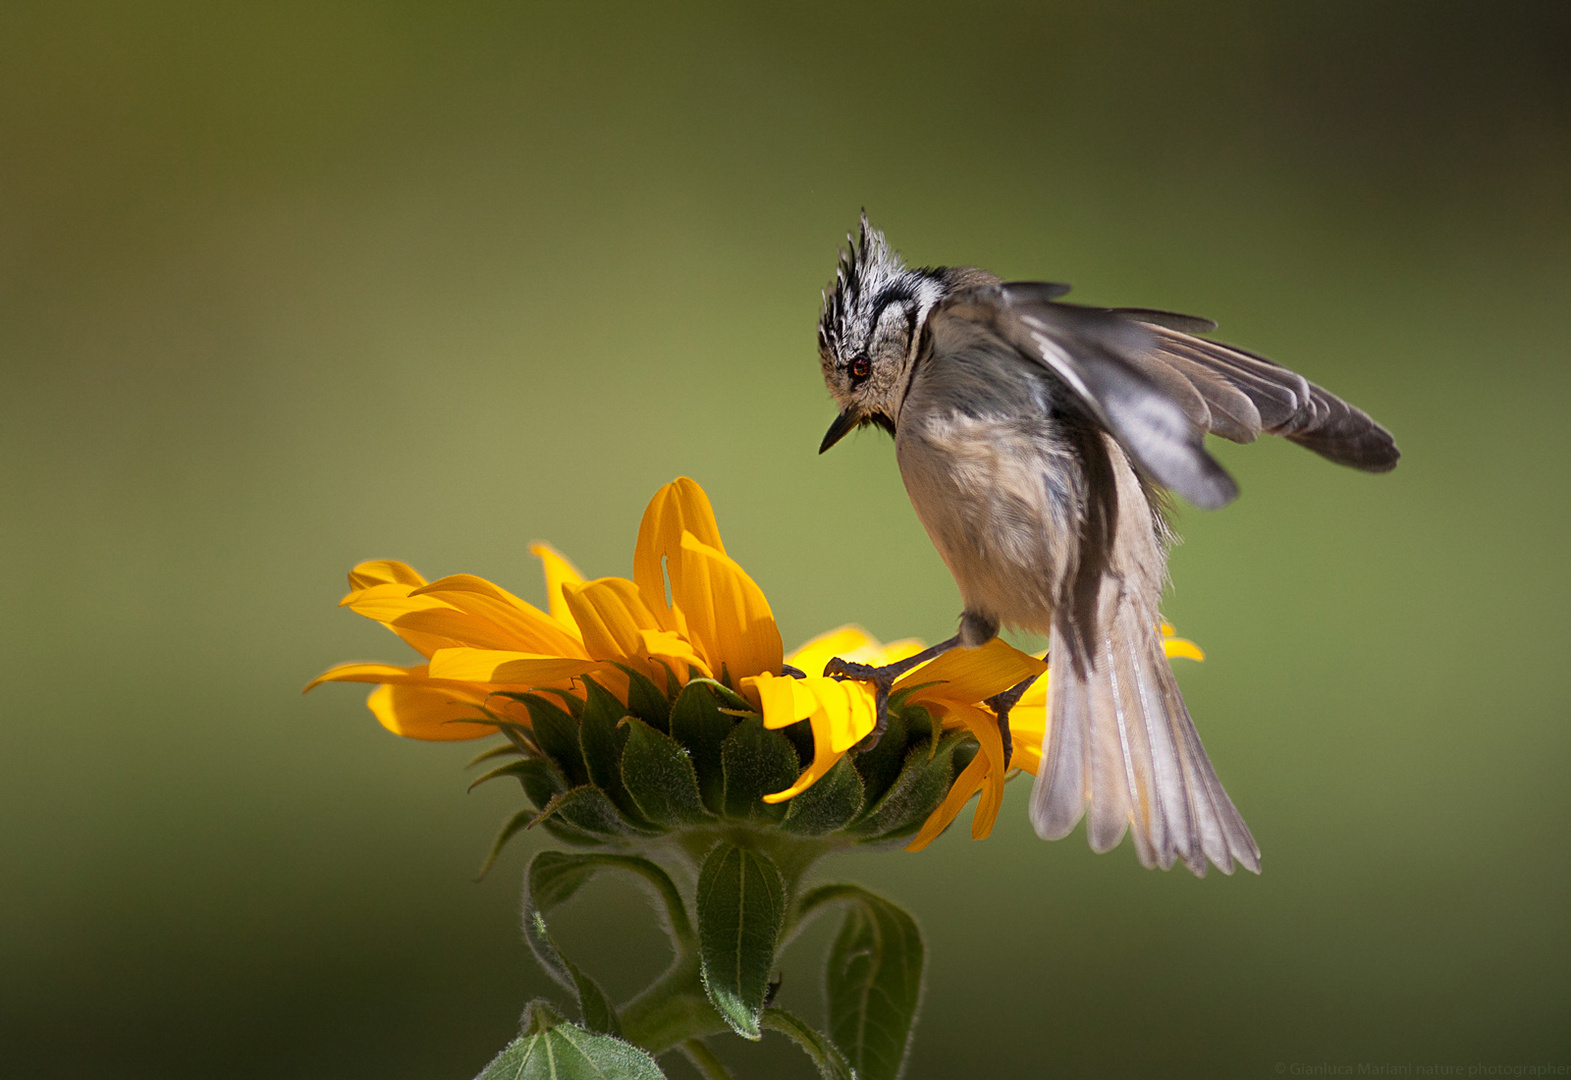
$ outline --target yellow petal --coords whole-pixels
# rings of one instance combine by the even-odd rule
[[[452,610],[444,601],[431,597],[410,597],[417,585],[390,582],[367,586],[349,594],[340,601],[340,605],[349,607],[357,613],[382,623],[429,659],[436,650],[463,644],[455,639],[410,628],[401,629],[392,625],[397,619],[412,612],[434,610]]]
[[[423,684],[429,682],[427,665],[406,667],[377,663],[347,663],[333,667],[308,683],[303,692],[307,692],[324,683],[333,682],[396,683]]]
[[[981,745],[979,752],[956,779],[944,801],[929,817],[906,850],[917,851],[926,846],[950,824],[973,794],[980,792],[980,798],[972,822],[972,838],[979,840],[989,836],[1001,808],[1006,774],[1001,737],[995,715],[978,707],[963,705],[944,705],[947,715],[969,729]]]
[[[881,644],[860,626],[849,624],[819,636],[805,643],[785,659],[787,663],[809,675],[820,675],[829,660],[837,657],[852,662],[879,666],[899,661],[922,650],[926,645],[919,639],[905,639],[885,645]]]
[[[575,625],[567,628],[550,616],[491,582],[473,575],[452,575],[412,591],[409,598],[431,597],[494,627],[488,634],[489,641],[469,638],[457,633],[448,633],[468,645],[564,655],[582,655],[583,647]],[[396,625],[408,625],[408,621],[400,620]]]
[[[430,660],[430,673],[432,678],[456,681],[509,686],[535,686],[550,683],[602,669],[605,665],[588,659],[556,657],[514,651],[477,649],[460,647],[438,650]]]
[[[1170,658],[1177,657],[1183,657],[1202,662],[1205,658],[1203,651],[1193,642],[1185,639],[1169,637],[1164,639],[1163,644],[1165,655]]]
[[[675,632],[646,630],[640,632],[641,655],[652,660],[657,659],[665,662],[681,684],[687,684],[690,668],[696,668],[702,678],[712,677],[713,673],[702,658],[693,649],[690,643]],[[664,668],[651,669],[651,675],[658,685],[663,686],[666,678]]]
[[[398,735],[430,741],[459,741],[484,737],[497,733],[497,728],[489,724],[473,722],[483,716],[477,702],[444,687],[425,685],[384,684],[370,694],[366,704],[384,727]]]
[[[563,590],[564,599],[582,635],[585,649],[594,658],[621,660],[642,655],[641,631],[662,629],[655,616],[644,603],[639,588],[632,582],[621,578],[609,577],[582,584],[564,584]]]
[[[977,738],[981,747],[980,757],[986,758],[988,765],[978,805],[973,817],[972,839],[982,839],[989,835],[1002,806],[1005,782],[1007,778],[1002,739],[996,716],[989,711],[969,706],[958,706],[953,710]]]
[[[1035,701],[1023,700],[1010,711],[1010,722],[1013,750],[1010,767],[1018,768],[1035,775],[1039,768],[1048,721],[1048,715],[1044,690],[1043,698]],[[1048,676],[1043,676],[1038,682],[1045,685],[1048,681]],[[1034,696],[1028,691],[1027,698]]]
[[[681,477],[659,490],[649,504],[641,522],[634,554],[634,578],[648,607],[660,621],[660,628],[685,633],[680,613],[668,606],[666,575],[673,572],[679,559],[683,533],[690,533],[703,543],[723,553],[724,548],[709,500],[697,483],[687,477]]]
[[[766,672],[759,675],[746,677],[741,680],[740,690],[762,715],[764,728],[778,729],[807,718],[819,707],[819,701],[809,685],[809,680],[778,676]]]
[[[924,849],[950,825],[973,795],[982,788],[988,768],[986,756],[979,753],[966,767],[956,779],[942,803],[928,817],[915,837],[903,849],[909,852],[916,852]]]
[[[548,544],[536,543],[528,549],[542,561],[545,575],[549,615],[575,634],[577,629],[563,594],[563,585],[582,585],[585,580],[575,566]]]
[[[764,594],[739,565],[719,549],[705,543],[691,533],[683,533],[678,559],[668,563],[674,605],[683,614],[687,628],[686,636],[713,672],[725,672],[733,682],[764,672],[779,673],[783,660],[781,637]]]
[[[831,749],[838,753],[849,750],[873,731],[876,725],[876,697],[874,691],[866,684],[858,681],[826,679],[821,678],[813,688],[827,708],[833,725],[831,729]]]
[[[927,646],[921,639],[909,638],[896,641],[879,647],[875,641],[869,651],[871,658],[864,660],[858,657],[859,661],[881,666],[897,662],[907,658],[923,650]]]
[[[425,583],[425,579],[405,563],[395,560],[372,560],[357,564],[348,575],[351,588],[357,590],[380,584],[397,584],[417,587]]]
[[[894,692],[922,683],[937,682],[941,684],[916,692],[912,701],[941,699],[968,703],[980,701],[1014,686],[1028,677],[1046,671],[1047,666],[1043,661],[1022,652],[997,637],[977,648],[956,648],[909,673],[895,683]]]
[[[804,791],[823,777],[844,756],[844,752],[831,749],[833,740],[828,714],[821,710],[809,717],[814,741],[814,759],[792,785],[785,790],[763,796],[762,801],[772,804],[783,802]]]
[[[821,675],[825,665],[831,658],[840,657],[850,660],[860,652],[877,647],[877,642],[859,626],[849,624],[814,638],[804,644],[786,658],[786,662],[811,676]]]

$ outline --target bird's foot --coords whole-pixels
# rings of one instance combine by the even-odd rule
[[[996,713],[1002,744],[1005,768],[1007,769],[1012,759],[1012,737],[1009,722],[1009,713],[1018,702],[1026,691],[1040,676],[1033,675],[1014,686],[983,701]]]
[[[888,726],[888,700],[894,684],[899,677],[918,666],[958,646],[961,642],[958,636],[931,647],[901,661],[881,666],[862,664],[835,657],[828,661],[823,672],[824,676],[840,679],[850,679],[871,683],[875,692],[875,725],[872,731],[854,747],[859,752],[868,752],[877,746]]]

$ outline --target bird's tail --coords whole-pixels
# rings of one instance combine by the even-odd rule
[[[1141,864],[1169,869],[1178,858],[1197,876],[1204,876],[1207,858],[1224,873],[1232,873],[1235,862],[1258,874],[1260,850],[1214,772],[1188,712],[1163,649],[1155,615],[1127,595],[1112,579],[1104,584],[1103,636],[1087,645],[1096,655],[1076,659],[1070,637],[1054,628],[1051,638],[1048,722],[1030,813],[1036,833],[1046,839],[1062,839],[1085,815],[1088,843],[1098,854],[1115,848],[1129,828]]]

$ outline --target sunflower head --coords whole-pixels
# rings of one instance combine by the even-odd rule
[[[530,804],[503,828],[497,847],[525,828],[540,827],[565,843],[586,846],[634,846],[673,837],[696,846],[740,829],[766,830],[782,843],[799,840],[811,847],[902,843],[916,835],[979,753],[1000,759],[986,772],[995,786],[1003,783],[995,718],[979,703],[1046,666],[1000,641],[950,654],[914,670],[894,685],[883,735],[871,740],[877,719],[872,687],[819,674],[832,656],[881,665],[920,651],[915,640],[883,646],[855,626],[843,626],[786,655],[764,592],[726,552],[708,498],[694,481],[682,477],[658,491],[644,514],[634,551],[632,577],[587,581],[562,555],[542,544],[533,549],[545,567],[547,606],[543,611],[489,581],[461,573],[430,583],[406,564],[384,559],[355,567],[343,605],[387,625],[425,660],[409,667],[377,663],[342,664],[314,680],[377,683],[367,703],[382,725],[401,735],[430,741],[502,736],[504,741],[479,757],[493,766],[478,782],[515,778]]]
[[[582,693],[506,693],[528,712],[529,723],[501,725],[508,742],[483,756],[498,763],[476,783],[507,777],[517,778],[530,805],[502,830],[497,849],[521,828],[540,826],[561,842],[579,846],[630,847],[672,836],[692,846],[739,829],[779,832],[778,843],[796,839],[818,846],[904,844],[939,805],[978,749],[964,731],[947,731],[930,710],[901,693],[893,700],[885,733],[868,752],[838,755],[822,774],[801,785],[816,755],[811,724],[805,719],[774,729],[749,700],[716,680],[700,677],[661,685],[629,667],[625,697],[612,692],[591,675],[581,679]]]

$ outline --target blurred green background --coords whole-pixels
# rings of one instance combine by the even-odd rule
[[[927,853],[851,856],[826,867],[909,903],[929,934],[932,975],[909,1076],[1277,1076],[1277,1063],[1571,1063],[1571,893],[1566,562],[1571,249],[1571,10],[1560,4],[848,5],[30,5],[0,9],[0,764],[0,1075],[22,1077],[469,1077],[510,1037],[525,1001],[550,990],[515,927],[520,870],[537,837],[516,846],[482,885],[470,878],[515,795],[498,785],[464,796],[469,747],[404,742],[379,729],[354,688],[298,689],[333,661],[410,656],[385,630],[334,607],[356,560],[398,556],[430,576],[471,571],[543,600],[528,541],[549,538],[592,575],[627,574],[641,508],[660,482],[690,473],[712,494],[728,546],[768,592],[789,643],[850,620],[886,637],[950,633],[958,595],[908,507],[886,438],[867,431],[820,460],[815,448],[832,415],[814,355],[819,292],[862,205],[910,259],[1076,283],[1078,300],[1189,310],[1365,407],[1397,433],[1405,461],[1385,478],[1343,471],[1285,443],[1218,447],[1246,494],[1225,512],[1182,512],[1168,615],[1210,655],[1179,674],[1213,759],[1265,852],[1263,877],[1144,872],[1131,854],[1035,840],[1019,782],[990,841],[954,829]],[[633,889],[597,883],[562,916],[566,948],[622,994],[661,964],[661,943]],[[786,963],[784,1001],[818,1018],[817,928]],[[794,1048],[772,1041],[730,1052],[744,1076],[810,1076]]]

